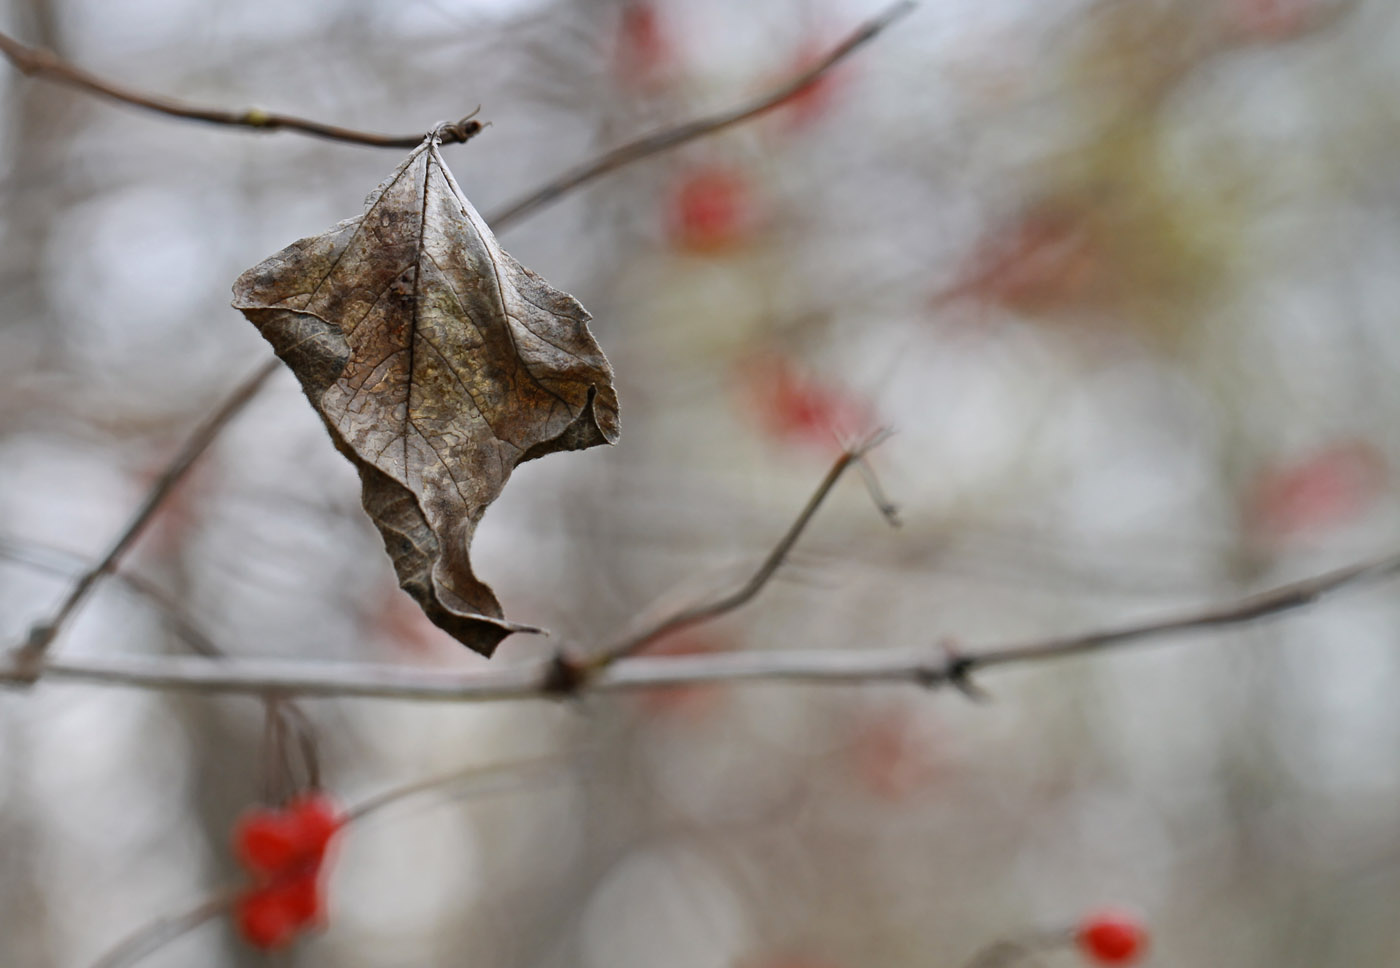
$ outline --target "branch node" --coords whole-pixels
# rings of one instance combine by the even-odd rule
[[[939,644],[945,656],[943,676],[947,683],[970,700],[977,703],[986,703],[991,701],[991,695],[971,680],[971,674],[976,665],[976,660],[961,653],[952,640],[946,639]]]
[[[610,150],[561,174],[551,181],[498,210],[487,213],[486,220],[491,226],[502,227],[508,222],[512,223],[581,185],[636,161],[743,122],[783,105],[843,59],[913,9],[914,3],[903,0],[864,24],[807,70],[757,99],[738,107],[659,130]]]
[[[945,682],[949,678],[946,666],[929,663],[919,665],[912,670],[912,676],[916,685],[924,689],[931,690]]]
[[[480,105],[471,112],[456,122],[442,123],[435,128],[434,133],[442,145],[461,144],[466,142],[481,132],[489,123],[475,120],[476,115],[480,112]]]
[[[592,668],[587,662],[574,658],[565,649],[559,649],[555,653],[544,671],[539,688],[544,695],[559,698],[565,698],[577,695],[591,676]]]
[[[31,686],[39,679],[42,672],[46,650],[57,633],[57,629],[53,624],[41,623],[32,627],[24,644],[12,652],[12,660],[8,668],[0,672],[0,679],[10,684],[25,687]]]
[[[868,459],[868,455],[871,450],[892,436],[893,430],[887,427],[878,429],[854,447],[846,443],[843,448],[850,459],[855,463],[874,505],[890,526],[897,529],[902,526],[899,506],[887,497]]]

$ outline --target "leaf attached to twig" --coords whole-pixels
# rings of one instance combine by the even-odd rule
[[[502,250],[488,227],[458,187],[430,135],[368,199],[365,214],[297,242],[241,275],[234,287],[234,305],[248,317],[296,375],[339,449],[356,465],[362,479],[364,507],[380,531],[401,583],[434,622],[467,646],[488,656],[510,632],[533,630],[507,621],[492,590],[475,577],[468,557],[473,534],[487,506],[498,497],[516,464],[545,454],[616,442],[620,426],[610,366],[586,326],[590,316],[573,297],[557,290]]]

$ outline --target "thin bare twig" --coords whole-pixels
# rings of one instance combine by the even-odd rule
[[[343,818],[346,823],[354,822],[410,797],[459,784],[463,785],[462,796],[473,796],[516,791],[557,775],[563,767],[577,761],[581,752],[573,751],[507,763],[471,767],[414,781],[371,796],[346,810]]]
[[[140,575],[127,572],[117,571],[112,575],[113,579],[122,583],[135,595],[143,598],[156,609],[173,634],[197,654],[219,658],[225,654],[185,613],[182,607],[161,587]],[[22,540],[8,537],[0,537],[0,556],[23,564],[36,571],[72,580],[88,571],[92,564],[90,558],[48,544],[27,539]],[[56,564],[55,558],[69,561],[68,565]]]
[[[1160,620],[960,654],[938,647],[872,650],[801,650],[626,658],[579,684],[579,692],[602,693],[684,685],[750,682],[827,684],[910,683],[930,688],[956,685],[983,668],[1055,659],[1183,634],[1245,624],[1303,607],[1342,590],[1395,577],[1400,571],[1399,553],[1292,583],[1218,607],[1190,612]],[[108,656],[49,662],[44,674],[53,679],[106,685],[212,693],[271,694],[456,702],[540,699],[552,696],[552,662],[541,662],[478,673],[455,674],[379,665],[263,661],[211,662],[207,660],[156,656]]]
[[[117,571],[111,576],[155,606],[174,634],[195,653],[209,658],[222,659],[227,655],[185,615],[183,609],[160,587],[139,575]],[[37,570],[70,578],[88,572],[89,565],[82,556],[31,541],[19,541],[0,537],[0,557],[8,557],[24,563]],[[310,719],[294,701],[281,698],[268,701],[268,716],[279,719],[279,728],[290,731],[295,737],[309,786],[319,785],[319,761],[315,731]],[[76,564],[72,567],[59,566],[25,549],[42,549],[55,556],[73,560]]]
[[[423,141],[426,131],[410,135],[392,136],[352,129],[255,108],[237,111],[193,105],[167,96],[142,92],[102,78],[65,61],[52,51],[28,46],[0,32],[0,51],[22,74],[73,88],[148,111],[186,120],[265,131],[285,130],[324,139],[375,147],[414,148]],[[481,131],[484,125],[469,115],[454,123],[440,128],[443,144],[463,143]]]
[[[540,780],[557,774],[561,767],[574,760],[573,754],[561,754],[523,761],[474,767],[417,781],[374,795],[347,809],[342,818],[344,825],[356,822],[368,815],[409,797],[456,784],[464,784],[463,797],[513,792],[532,787]],[[140,927],[99,958],[91,968],[128,968],[161,947],[224,913],[235,904],[247,887],[240,884],[227,886],[187,910],[162,916]]]
[[[159,948],[186,934],[223,913],[236,903],[242,887],[226,889],[202,900],[197,904],[183,911],[163,916],[141,927],[103,955],[93,964],[91,968],[123,968],[136,963]]]
[[[884,516],[891,527],[898,528],[902,526],[898,505],[891,501],[886,494],[866,455],[862,454],[855,463],[868,492],[880,513]]]
[[[948,666],[962,668],[969,672],[981,668],[1093,652],[1181,632],[1196,632],[1245,624],[1310,605],[1329,595],[1350,587],[1393,578],[1400,573],[1400,553],[1352,565],[1288,584],[1220,606],[1160,620],[980,652],[975,655],[951,658]]]
[[[743,122],[776,108],[812,84],[844,58],[916,7],[914,0],[902,0],[862,25],[813,66],[762,97],[740,106],[646,135],[563,172],[554,179],[487,216],[488,223],[498,229],[531,213],[581,185],[641,159]]]
[[[17,667],[31,677],[38,674],[44,655],[66,622],[100,579],[112,571],[126,552],[148,525],[155,513],[196,461],[212,443],[230,420],[247,405],[280,364],[274,359],[264,364],[235,389],[229,396],[193,433],[152,487],[142,504],[100,561],[81,575],[68,595],[48,620],[36,626],[16,655]]]
[[[1021,942],[1015,941],[998,941],[978,951],[963,968],[1010,968],[1015,965],[1029,963],[1037,966],[1043,963],[1035,949]]]
[[[837,483],[849,468],[863,465],[867,453],[888,438],[891,432],[882,429],[844,451],[833,464],[796,518],[756,570],[740,587],[714,601],[685,607],[636,633],[581,659],[579,671],[590,674],[622,658],[633,654],[669,634],[737,610],[757,596],[778,571],[817,512]],[[876,491],[871,491],[878,508],[892,523],[897,523],[890,504]]]
[[[999,940],[981,949],[965,964],[963,968],[1011,968],[1016,965],[1040,966],[1045,963],[1041,955],[1072,943],[1074,939],[1074,931],[1062,929],[1051,929],[1027,934],[1020,938]]]

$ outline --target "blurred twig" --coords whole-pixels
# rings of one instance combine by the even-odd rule
[[[970,961],[965,964],[963,968],[1010,968],[1015,965],[1028,963],[1037,966],[1043,964],[1036,949],[1025,943],[1017,941],[999,941],[991,944],[977,952]]]
[[[751,119],[777,107],[812,84],[853,51],[875,37],[891,24],[911,11],[917,5],[911,0],[902,0],[862,25],[813,66],[769,93],[744,105],[655,132],[618,147],[566,171],[547,183],[488,215],[486,221],[497,229],[524,217],[581,185],[641,159]]]
[[[23,74],[66,86],[145,110],[187,120],[266,131],[286,130],[324,139],[377,147],[412,148],[422,142],[428,130],[412,135],[391,136],[342,127],[255,108],[239,111],[198,106],[161,95],[143,92],[108,81],[64,60],[50,50],[28,46],[0,32],[0,52]],[[463,143],[481,131],[483,125],[470,115],[439,129],[443,144]]]
[[[45,654],[63,626],[99,579],[113,570],[121,558],[144,530],[166,498],[233,417],[243,409],[280,364],[274,359],[267,362],[235,389],[230,395],[194,432],[147,494],[145,500],[100,561],[81,575],[68,595],[50,618],[33,629],[27,641],[17,652],[16,664],[22,675],[31,678],[37,674]]]
[[[118,571],[112,577],[126,586],[133,594],[145,599],[156,609],[173,634],[197,654],[213,657],[225,655],[185,612],[181,604],[155,583],[137,574]],[[0,536],[0,556],[23,564],[36,571],[69,579],[84,574],[92,567],[90,558],[33,540]],[[68,564],[58,564],[61,559]]]
[[[111,576],[155,606],[174,634],[195,653],[209,658],[222,659],[227,655],[187,617],[182,606],[156,584],[138,575],[118,571]],[[319,786],[319,756],[315,729],[309,717],[296,703],[284,697],[273,697],[267,701],[268,731],[276,734],[279,743],[289,732],[294,736],[306,778],[305,786]],[[0,537],[0,556],[23,562],[36,570],[66,577],[89,572],[85,558],[31,541],[21,541]],[[276,756],[269,757],[269,779],[277,768],[285,769],[290,777],[290,759],[283,748],[278,748]],[[58,566],[34,553],[38,549],[55,556],[73,559],[77,564],[73,567]],[[274,802],[278,797],[268,796],[269,802]]]
[[[1037,968],[1045,963],[1041,955],[1074,942],[1074,931],[1065,929],[1048,929],[1026,933],[1018,938],[995,941],[976,952],[962,968],[1010,968],[1017,965],[1028,965]]]
[[[415,795],[461,784],[463,796],[478,796],[492,793],[511,792],[557,774],[562,768],[580,758],[577,751],[500,764],[472,767],[411,782],[371,796],[346,810],[344,817],[346,823],[360,820],[368,815]]]
[[[242,887],[226,889],[203,900],[186,910],[163,916],[141,927],[93,963],[92,968],[124,968],[137,962],[162,946],[182,936],[225,912],[238,900]]]
[[[156,113],[187,120],[265,131],[285,130],[330,140],[378,147],[411,148],[420,144],[426,133],[401,136],[383,135],[254,108],[241,111],[205,107],[119,85],[65,61],[52,51],[26,45],[0,32],[0,51],[21,73]],[[487,221],[498,226],[522,217],[584,183],[640,159],[747,120],[776,107],[819,79],[830,68],[916,6],[912,0],[902,0],[863,25],[816,64],[771,93],[751,103],[648,135],[565,172],[552,181],[493,214]],[[470,115],[438,129],[443,144],[464,143],[482,130],[483,125]]]
[[[1245,624],[1310,605],[1327,596],[1350,587],[1393,578],[1400,573],[1400,553],[1348,566],[1252,595],[1228,604],[1155,621],[983,651],[975,655],[951,658],[950,665],[965,674],[981,668],[1093,652],[1181,632],[1194,632]]]
[[[531,786],[542,778],[554,775],[574,758],[572,754],[562,754],[523,761],[474,767],[417,781],[375,795],[345,810],[342,823],[349,824],[405,798],[456,784],[463,784],[462,796],[475,796],[516,791]],[[92,968],[125,968],[138,962],[159,948],[224,913],[236,904],[246,887],[240,884],[226,887],[184,911],[162,916],[140,927],[93,963]]]
[[[940,646],[917,649],[849,650],[801,650],[626,658],[579,683],[579,692],[615,692],[668,686],[749,681],[840,684],[887,682],[911,683],[930,688],[966,684],[971,673],[990,667],[1041,661],[1114,648],[1163,637],[1249,623],[1304,607],[1338,591],[1394,577],[1400,572],[1400,553],[1281,586],[1225,605],[1155,621],[961,654]],[[460,702],[544,698],[556,692],[552,662],[540,662],[482,673],[448,674],[378,665],[245,661],[215,663],[205,660],[150,656],[105,657],[49,662],[44,673],[56,679],[122,686],[214,693],[275,694]]]
[[[265,698],[263,763],[264,799],[267,803],[282,803],[302,789],[317,789],[320,785],[319,750],[314,728],[310,719],[296,703],[284,696],[271,695]],[[297,778],[293,750],[300,759],[304,778]]]

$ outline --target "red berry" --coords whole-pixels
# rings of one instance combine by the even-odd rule
[[[456,658],[461,651],[461,645],[431,622],[410,596],[402,591],[395,580],[386,578],[370,607],[373,628],[377,636],[393,649],[420,654],[428,654],[440,650]]]
[[[1095,234],[1087,212],[1079,205],[1055,205],[1023,213],[997,228],[979,244],[947,296],[966,296],[1019,313],[1038,314],[1073,307],[1091,299],[1105,284],[1108,273],[1108,256]]]
[[[1230,0],[1229,15],[1236,33],[1243,39],[1268,43],[1286,41],[1302,35],[1319,22],[1322,5],[1314,0]]]
[[[256,808],[247,812],[236,824],[234,835],[234,851],[241,864],[252,873],[268,875],[285,873],[301,866],[318,864],[342,821],[333,802],[322,793],[306,793],[295,798],[282,810]]]
[[[246,941],[257,948],[268,950],[283,947],[292,941],[300,926],[299,920],[284,898],[276,891],[265,887],[251,890],[238,899],[235,910],[235,921],[238,932]]]
[[[840,437],[851,435],[869,427],[874,419],[871,409],[865,401],[836,384],[820,381],[785,357],[774,355],[755,355],[741,363],[742,390],[762,429],[771,436],[788,442],[813,445],[826,449],[838,446]]]
[[[291,942],[299,931],[322,924],[325,915],[320,880],[321,868],[327,847],[345,821],[331,799],[315,791],[296,796],[281,811],[257,807],[244,814],[235,827],[234,848],[240,862],[253,874],[254,885],[236,901],[234,913],[238,933],[252,945],[266,950],[281,947]]]
[[[875,796],[890,802],[903,801],[924,790],[936,779],[940,766],[936,752],[929,738],[921,734],[907,710],[884,709],[877,713],[869,714],[856,724],[849,753],[853,771],[866,789]]]
[[[705,167],[685,174],[675,188],[671,201],[669,232],[674,246],[688,251],[707,253],[720,251],[743,241],[752,227],[753,204],[748,180],[739,172],[716,167]]]
[[[641,88],[653,87],[664,81],[675,56],[673,45],[661,17],[653,4],[646,2],[632,2],[623,7],[618,24],[618,38],[615,66],[621,80]]]
[[[322,793],[313,792],[300,795],[288,804],[287,811],[294,822],[298,840],[298,846],[305,856],[313,857],[318,860],[323,856],[329,842],[341,826],[342,821],[334,802]]]
[[[646,713],[658,717],[675,717],[699,721],[716,710],[723,693],[713,687],[692,685],[669,687],[645,691],[638,698],[639,704]],[[675,656],[708,654],[732,649],[733,645],[711,631],[692,628],[668,634],[643,648],[644,654],[651,656]]]
[[[254,873],[270,874],[285,869],[296,862],[302,853],[301,844],[302,836],[295,821],[283,812],[258,807],[245,813],[235,825],[233,841],[235,855],[244,867]]]
[[[266,886],[262,889],[277,899],[283,910],[298,928],[321,922],[324,916],[324,908],[319,879],[319,870],[313,867],[291,874]]]
[[[1314,452],[1296,461],[1268,468],[1257,477],[1249,501],[1253,527],[1269,536],[1287,536],[1339,526],[1360,515],[1384,492],[1389,472],[1385,459],[1373,446],[1363,440],[1343,440]]]
[[[781,101],[781,115],[790,130],[809,126],[828,114],[836,101],[845,76],[838,68],[825,71]],[[824,58],[830,45],[808,43],[804,45],[798,52],[788,72],[789,77],[808,71]]]
[[[1140,920],[1128,911],[1104,910],[1092,914],[1084,919],[1077,929],[1076,942],[1083,953],[1090,959],[1104,965],[1124,965],[1136,962],[1142,955],[1147,943],[1147,933]]]

